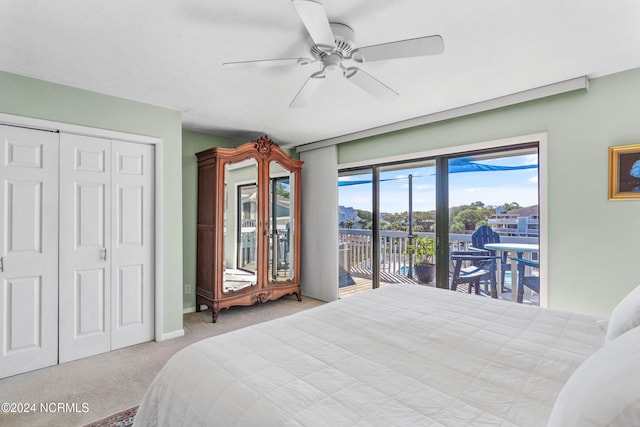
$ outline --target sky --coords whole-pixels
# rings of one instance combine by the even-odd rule
[[[480,201],[487,205],[498,205],[515,202],[524,207],[538,204],[538,168],[507,171],[491,171],[454,173],[449,175],[449,205],[453,207]],[[413,174],[413,211],[435,210],[435,166],[400,169],[395,165],[396,170],[380,171],[381,185],[380,208],[382,212],[389,213],[403,212],[408,210],[408,175]],[[371,211],[371,183],[339,186],[339,205]],[[537,155],[520,155],[495,159],[474,160],[474,162],[490,165],[515,166],[537,164]],[[371,180],[371,175],[353,175],[340,177],[340,181]]]

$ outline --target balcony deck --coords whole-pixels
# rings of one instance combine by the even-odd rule
[[[372,290],[371,247],[371,232],[367,230],[352,230],[340,229],[340,236],[341,247],[340,252],[340,259],[341,271],[348,273],[350,280],[353,284],[339,287],[339,297],[341,298]],[[408,239],[407,232],[389,231],[382,231],[381,236],[381,256],[382,262],[380,270],[380,286],[385,286],[391,283],[399,283],[416,284],[424,286],[435,286],[435,283],[423,284],[399,272],[408,270],[408,262],[405,255]],[[450,234],[450,245],[453,250],[465,250],[470,244],[471,236],[467,234]],[[539,295],[525,288],[523,303],[531,305],[539,305]],[[516,243],[537,243],[537,238],[505,237],[503,242]],[[510,273],[508,273],[505,283],[506,291],[501,293],[500,298],[511,301],[510,280]],[[466,284],[458,285],[457,291],[467,293],[469,288]],[[421,235],[430,233],[417,233]]]
[[[355,283],[352,285],[339,288],[339,298],[343,298],[372,290],[372,281],[370,277],[364,277],[357,275],[352,276]],[[394,283],[402,283],[434,287],[435,283],[424,284],[402,276],[390,277],[387,273],[381,277],[380,286],[382,287]],[[523,304],[539,306],[539,295],[525,288],[523,299]],[[456,292],[469,293],[468,284],[459,284]],[[501,299],[511,301],[511,292],[509,290],[501,293]],[[486,293],[484,296],[489,297]]]

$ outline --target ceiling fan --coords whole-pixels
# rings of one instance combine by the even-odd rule
[[[292,65],[303,66],[318,62],[322,63],[322,69],[311,74],[288,106],[295,108],[303,107],[322,84],[329,72],[342,71],[345,78],[373,96],[383,100],[389,100],[397,97],[398,93],[357,66],[348,66],[349,62],[357,64],[392,59],[441,54],[445,47],[441,36],[435,35],[391,42],[364,47],[356,47],[354,40],[354,31],[346,25],[338,23],[330,23],[322,4],[313,0],[292,0],[293,5],[307,30],[313,44],[310,50],[311,58],[293,58],[271,59],[223,63],[224,67],[243,68],[266,67]]]

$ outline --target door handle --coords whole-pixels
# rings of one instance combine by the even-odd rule
[[[4,257],[0,257],[0,272],[4,272]]]

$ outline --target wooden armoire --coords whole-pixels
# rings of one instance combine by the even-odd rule
[[[213,148],[197,153],[198,165],[197,256],[196,291],[196,310],[200,311],[201,305],[206,305],[212,310],[214,323],[221,309],[239,305],[251,305],[279,298],[285,295],[295,295],[300,301],[300,196],[300,175],[303,162],[290,157],[266,136],[231,149],[223,148]]]

